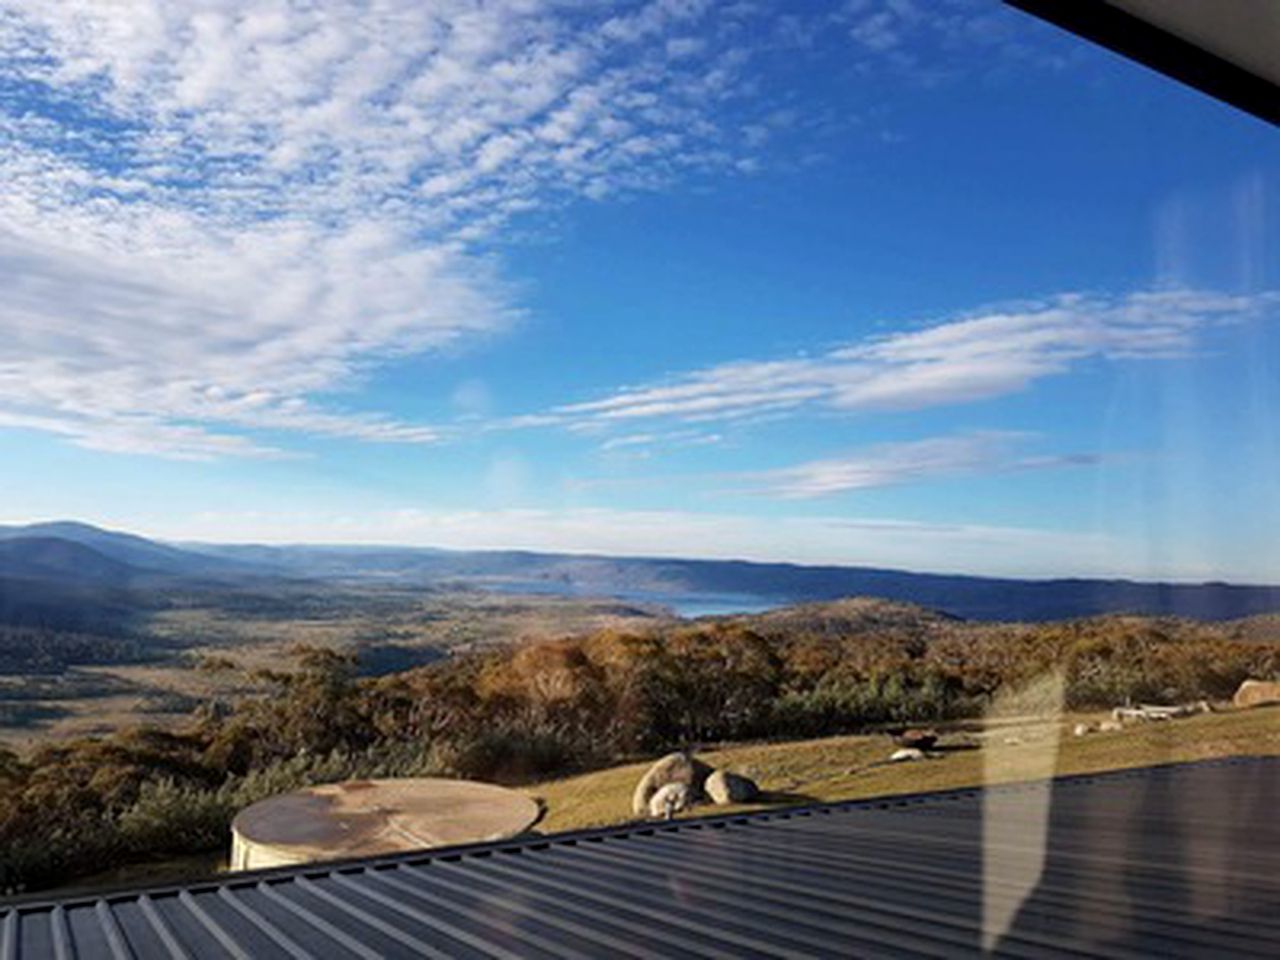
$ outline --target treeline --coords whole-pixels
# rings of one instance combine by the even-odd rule
[[[121,636],[130,633],[139,611],[152,601],[138,592],[115,588],[59,583],[6,576],[0,573],[0,624],[100,635]]]
[[[517,780],[607,764],[622,758],[692,744],[847,733],[878,725],[919,723],[979,716],[1003,690],[1020,688],[1052,670],[1065,674],[1065,709],[1108,708],[1122,703],[1229,699],[1243,679],[1280,672],[1280,645],[1226,640],[1214,629],[1178,620],[1167,624],[1141,619],[1105,619],[1039,626],[969,625],[943,620],[894,620],[867,630],[832,630],[828,623],[771,625],[767,617],[734,622],[692,625],[646,634],[599,633],[588,637],[529,645],[388,678],[376,689],[385,723],[419,740],[449,745],[451,763],[462,774]]]
[[[155,642],[145,643],[135,638],[66,631],[48,627],[17,626],[0,624],[0,674],[29,675],[60,673],[73,666],[144,662],[156,657]]]
[[[1280,645],[1229,640],[1209,627],[1135,619],[1111,619],[1039,626],[968,625],[936,619],[809,620],[792,616],[678,626],[646,633],[606,632],[444,660],[422,669],[376,678],[359,678],[354,658],[325,651],[300,649],[294,669],[256,675],[267,692],[232,704],[204,704],[181,731],[138,730],[108,738],[45,746],[25,759],[0,751],[0,889],[34,889],[109,866],[226,846],[230,818],[258,798],[309,784],[357,776],[445,774],[519,782],[586,769],[680,746],[746,739],[804,737],[855,731],[877,724],[926,722],[978,715],[1004,690],[1054,669],[1066,674],[1067,708],[1108,707],[1127,700],[1227,699],[1243,678],[1280,672]]]

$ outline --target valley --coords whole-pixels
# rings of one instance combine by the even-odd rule
[[[1138,584],[1121,581],[1007,581],[878,570],[712,561],[575,556],[511,551],[467,552],[398,548],[170,544],[66,521],[0,528],[0,742],[24,750],[49,741],[108,734],[137,724],[180,725],[200,704],[218,704],[262,690],[254,674],[284,664],[300,646],[357,656],[360,675],[374,676],[415,668],[452,655],[603,630],[663,628],[683,617],[759,615],[762,623],[810,623],[804,608],[769,609],[860,594],[919,604],[957,621],[1040,622],[1050,613],[1079,617],[1116,611],[1166,616],[1188,609],[1209,613],[1207,630],[1226,638],[1272,640],[1280,631],[1280,592],[1262,586]]]
[[[849,582],[874,581],[884,593],[802,602],[749,590],[764,574],[756,565],[366,549],[178,547],[73,524],[0,535],[0,892],[34,890],[76,881],[90,865],[113,872],[147,864],[215,864],[235,812],[261,798],[315,783],[387,776],[457,776],[534,788],[548,803],[548,826],[610,821],[620,767],[681,747],[723,751],[735,765],[769,761],[762,780],[781,798],[853,796],[902,784],[972,782],[977,758],[963,751],[906,771],[879,769],[892,730],[931,724],[944,731],[997,731],[1020,716],[1041,717],[1022,754],[1000,739],[980,744],[1012,758],[1041,755],[1071,724],[1127,703],[1211,704],[1227,719],[1180,720],[1147,736],[1096,736],[1062,746],[1068,769],[1097,769],[1176,756],[1216,756],[1274,748],[1272,709],[1231,720],[1230,701],[1243,679],[1280,677],[1280,619],[1269,588],[1134,584],[1134,607],[1098,614],[1080,600],[1080,581],[1054,596],[1049,581],[1016,581],[990,619],[961,615],[999,600],[990,583],[907,574],[845,570]],[[1017,615],[1034,593],[1074,613],[1061,619]],[[1177,615],[1187,604],[1211,595],[1221,599],[1211,618]],[[922,602],[945,581],[955,598],[936,607]],[[700,605],[717,616],[679,617]]]
[[[253,679],[255,672],[281,666],[299,646],[355,654],[362,675],[375,676],[425,665],[445,656],[515,642],[531,641],[669,619],[663,609],[603,599],[508,595],[461,589],[437,590],[399,586],[265,584],[191,592],[172,588],[140,594],[125,629],[96,635],[0,624],[0,742],[25,750],[43,742],[110,733],[141,723],[165,726],[182,723],[198,705],[257,693],[263,686]]]

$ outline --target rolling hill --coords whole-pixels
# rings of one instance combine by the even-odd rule
[[[83,583],[107,586],[125,586],[144,572],[138,568],[74,541],[48,536],[30,536],[0,541],[0,577],[21,579]]]
[[[136,577],[152,574],[188,577],[252,572],[253,566],[247,563],[174,546],[127,533],[105,530],[88,524],[71,521],[57,521],[18,526],[0,526],[0,548],[32,539],[70,543],[93,551],[101,556],[132,568],[132,575]]]
[[[426,586],[464,586],[503,591],[609,596],[664,603],[703,596],[733,597],[770,606],[864,596],[917,604],[968,620],[1045,621],[1117,613],[1178,616],[1204,620],[1229,620],[1280,612],[1280,587],[1205,583],[1168,583],[1076,578],[1036,580],[923,573],[877,568],[666,558],[628,558],[515,551],[453,551],[431,548],[167,544],[70,521],[0,529],[0,576],[81,586],[163,585],[200,580],[206,588],[233,590],[275,578],[367,581]]]
[[[1212,583],[1192,584],[1073,578],[1038,580],[923,573],[877,568],[666,558],[625,558],[510,551],[457,552],[434,549],[307,547],[204,547],[207,551],[276,568],[291,575],[429,582],[452,581],[500,590],[609,595],[632,599],[710,596],[752,598],[778,605],[864,596],[918,604],[966,619],[1045,621],[1120,612],[1224,620],[1280,611],[1280,587]]]

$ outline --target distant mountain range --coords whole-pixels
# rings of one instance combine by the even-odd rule
[[[236,563],[127,534],[107,531],[82,523],[59,522],[0,528],[0,624],[43,627],[97,633],[126,633],[140,612],[155,606],[157,589],[214,576],[248,576],[257,572]]]
[[[67,582],[101,586],[125,586],[135,576],[136,568],[109,555],[69,539],[47,536],[29,536],[0,540],[0,577],[41,581]]]
[[[198,583],[205,589],[231,590],[268,580],[348,580],[434,586],[467,586],[504,591],[616,596],[632,600],[675,600],[705,596],[736,598],[755,606],[869,596],[913,603],[964,619],[1043,621],[1121,612],[1224,620],[1280,611],[1280,587],[1231,585],[1223,583],[1179,584],[1093,579],[1032,580],[918,573],[876,568],[660,558],[627,558],[510,551],[456,551],[422,548],[168,544],[71,521],[0,528],[0,617],[20,615],[25,599],[36,598],[41,609],[98,603],[113,611],[146,593]]]
[[[84,523],[69,521],[60,521],[17,526],[0,526],[0,549],[6,546],[12,547],[14,556],[27,552],[21,545],[25,540],[57,540],[94,551],[127,568],[116,572],[134,577],[159,575],[198,576],[245,572],[252,566],[191,549],[166,544],[131,534],[106,530]]]

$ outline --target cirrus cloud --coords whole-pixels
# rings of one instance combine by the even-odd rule
[[[1068,373],[1089,360],[1159,360],[1193,353],[1204,330],[1270,314],[1280,305],[1280,293],[1229,295],[1204,290],[1141,291],[1115,296],[1067,294],[1007,307],[991,308],[843,346],[813,357],[729,362],[685,374],[660,383],[624,388],[607,397],[565,405],[512,422],[517,426],[567,425],[578,429],[633,425],[647,421],[712,422],[821,409],[844,412],[919,409],[968,403],[1022,392],[1040,380]]]
[[[1029,456],[1018,452],[1018,447],[1030,438],[1026,434],[1004,431],[986,431],[877,445],[840,456],[809,461],[791,466],[744,477],[758,484],[762,492],[786,499],[808,499],[854,491],[899,485],[960,476],[1084,465],[1099,462],[1096,454]]]

